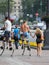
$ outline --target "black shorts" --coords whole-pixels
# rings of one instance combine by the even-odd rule
[[[40,39],[36,39],[36,42],[37,44],[42,42],[42,40]]]
[[[5,31],[4,33],[4,37],[8,40],[9,39],[11,34],[10,35],[10,31]]]
[[[14,40],[17,41],[19,40],[18,36],[14,36]]]

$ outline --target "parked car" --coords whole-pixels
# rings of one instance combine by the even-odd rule
[[[0,30],[0,40],[3,40],[4,30]]]

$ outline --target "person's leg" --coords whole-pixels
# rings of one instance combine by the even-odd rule
[[[27,44],[27,48],[29,51],[29,56],[31,56],[31,52],[30,43],[29,37],[29,33],[27,32],[26,40]]]
[[[31,49],[29,45],[29,56],[31,56]]]
[[[37,43],[37,56],[39,56],[39,43]]]
[[[37,55],[40,56],[42,51],[41,43],[38,43],[37,51]]]
[[[31,52],[30,43],[28,39],[27,41],[27,48],[29,51],[29,56],[31,56]]]
[[[21,36],[22,42],[22,46],[21,47],[23,50],[22,55],[24,55],[25,49],[24,41],[25,37],[23,33]]]
[[[5,40],[4,41],[4,37],[3,36],[2,43],[2,44],[0,48],[3,49]]]
[[[3,44],[4,42],[6,47],[4,48],[8,49],[8,41],[7,43],[8,39],[7,36],[8,38],[7,31],[4,32],[3,42]]]
[[[18,38],[15,36],[14,35],[15,45],[16,49],[18,49]]]
[[[24,36],[23,33],[21,37],[22,43],[21,49],[25,48],[24,47]]]
[[[23,50],[22,55],[24,55],[25,49],[24,40],[22,40],[22,44]]]
[[[15,41],[15,46],[17,50],[18,48],[18,41]]]
[[[25,50],[25,46],[23,49],[23,51],[22,55],[24,55]]]
[[[22,42],[21,49],[25,48],[24,47],[23,40]]]
[[[39,54],[41,57],[42,49],[42,43],[40,43],[39,48]]]
[[[5,39],[3,41],[5,44],[5,48],[8,49],[9,40],[8,40],[7,36],[3,38]]]
[[[9,50],[12,50],[11,38],[11,34],[12,33],[8,32],[8,40]]]
[[[12,50],[12,45],[10,40],[9,43],[9,50]]]

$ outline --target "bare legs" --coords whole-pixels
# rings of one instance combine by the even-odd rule
[[[42,43],[38,43],[37,46],[37,56],[41,56],[42,50]]]
[[[31,56],[31,51],[29,42],[27,40],[27,45],[24,44],[24,40],[22,46],[23,44],[23,51],[22,55],[24,55],[26,45],[27,47],[27,48],[29,51],[29,56]]]

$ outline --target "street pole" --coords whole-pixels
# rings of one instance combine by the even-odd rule
[[[8,18],[10,18],[10,0],[8,0]]]
[[[41,17],[42,15],[42,0],[41,0],[40,4],[41,8]]]
[[[49,15],[49,0],[47,0],[47,15]]]

